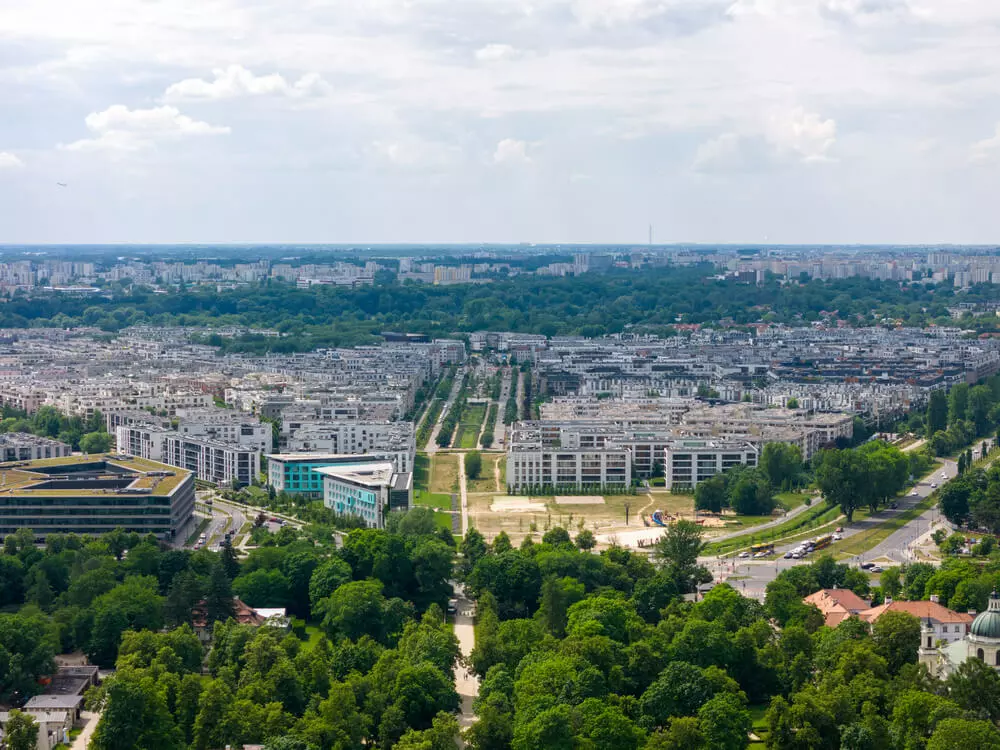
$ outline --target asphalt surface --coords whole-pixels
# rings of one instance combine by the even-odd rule
[[[781,545],[776,545],[774,557],[758,560],[737,559],[732,556],[702,558],[701,562],[712,572],[717,582],[728,581],[733,587],[749,596],[763,600],[767,583],[775,579],[781,571],[800,565],[811,564],[813,559],[786,559],[782,556],[800,543],[796,541]],[[844,539],[863,533],[918,504],[934,491],[930,484],[940,485],[958,475],[955,461],[945,460],[943,467],[897,500],[898,507],[895,511],[885,507],[876,513],[848,524],[845,519],[841,521]],[[926,511],[899,529],[869,551],[842,561],[849,564],[856,564],[878,558],[887,558],[899,563],[907,561],[906,549],[909,544],[927,531],[932,520],[940,518],[936,507]],[[916,497],[909,493],[916,490]],[[947,475],[942,479],[942,471]]]

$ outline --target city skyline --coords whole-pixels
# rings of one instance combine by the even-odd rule
[[[219,0],[211,6],[180,0],[150,6],[50,0],[0,8],[0,38],[14,54],[0,58],[8,116],[0,126],[0,193],[3,242],[462,242],[612,242],[646,244],[651,223],[659,242],[835,243],[990,243],[1000,226],[990,203],[1000,142],[995,91],[1000,9],[987,1],[727,0],[560,0],[480,4],[377,2],[328,9]]]

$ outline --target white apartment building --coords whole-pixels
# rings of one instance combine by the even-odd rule
[[[231,484],[234,479],[243,484],[250,484],[259,474],[261,452],[258,447],[218,441],[204,437],[184,435],[162,426],[146,424],[117,425],[115,432],[118,452],[164,463],[191,471],[201,480],[221,485]]]
[[[213,409],[181,409],[177,411],[178,419],[177,432],[185,436],[206,438],[215,441],[235,444],[264,453],[272,451],[273,433],[271,424],[261,423],[259,419],[228,410],[212,408]]]
[[[60,441],[38,436],[28,433],[8,433],[0,435],[0,462],[31,460],[69,456],[72,452],[71,446]]]
[[[288,453],[307,452],[338,454],[349,454],[390,453],[396,456],[396,470],[400,472],[412,472],[416,453],[413,422],[365,422],[341,420],[322,423],[298,423],[290,420],[289,427],[297,425],[288,438],[287,449]]]
[[[631,453],[626,449],[595,451],[573,450],[509,451],[506,473],[507,488],[515,492],[528,490],[533,487],[596,487],[628,487],[632,482]]]
[[[172,433],[163,440],[163,462],[175,466],[192,471],[198,479],[220,485],[230,484],[235,480],[242,484],[249,484],[260,475],[260,451],[236,445],[198,438],[185,437],[176,433]]]
[[[667,489],[693,489],[702,481],[739,465],[757,466],[758,450],[753,444],[743,441],[684,439],[677,439],[669,443],[664,451],[665,480]]]

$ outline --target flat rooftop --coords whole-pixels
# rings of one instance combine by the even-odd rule
[[[103,454],[80,455],[29,461],[13,461],[0,463],[0,498],[5,494],[29,497],[130,494],[160,496],[170,495],[191,473],[186,470],[149,460],[120,454]]]
[[[363,462],[365,463],[348,464],[316,468],[317,473],[337,479],[371,487],[388,485],[391,481],[394,471],[392,463],[388,462]]]

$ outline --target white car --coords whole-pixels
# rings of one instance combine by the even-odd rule
[[[792,558],[795,559],[799,559],[802,557],[802,553],[798,551],[796,551],[792,553]]]
[[[915,490],[910,493],[911,498],[912,497],[918,497],[919,495],[919,493]]]
[[[744,551],[739,553],[738,557],[741,559],[745,559],[750,557],[750,553],[746,551]]]
[[[935,483],[933,483],[930,485],[931,489],[935,489],[939,486]]]
[[[843,536],[839,534],[835,534],[831,536],[834,541],[839,541],[843,539]]]

